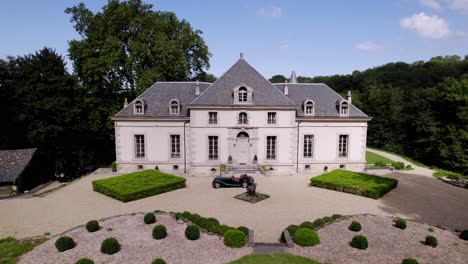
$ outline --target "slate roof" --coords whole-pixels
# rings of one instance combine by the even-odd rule
[[[33,148],[31,149],[27,149],[5,150],[0,150],[0,182],[14,182],[18,176],[20,176],[24,169],[28,165],[37,149]]]

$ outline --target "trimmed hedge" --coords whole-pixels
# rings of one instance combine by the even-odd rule
[[[63,252],[70,249],[74,248],[75,244],[74,240],[71,237],[67,236],[63,236],[59,238],[58,238],[55,243],[55,246],[59,252]]]
[[[417,260],[411,258],[407,258],[403,260],[401,264],[419,264]]]
[[[92,221],[88,221],[85,227],[88,232],[94,232],[99,230],[99,225],[98,221],[94,220],[90,220]]]
[[[187,239],[191,240],[195,240],[199,239],[200,235],[200,231],[198,226],[191,224],[193,225],[188,225],[185,230],[185,235]]]
[[[468,240],[468,230],[463,230],[460,234],[460,239],[464,240]]]
[[[405,220],[400,218],[396,218],[398,219],[395,219],[395,227],[396,227],[403,230],[406,229],[407,225]]]
[[[320,218],[318,219],[316,219],[313,223],[314,228],[317,228],[322,227],[326,224],[324,220]]]
[[[352,231],[357,232],[361,231],[362,228],[360,223],[356,221],[352,221],[352,222],[349,227],[349,230]]]
[[[156,218],[154,214],[155,213],[148,213],[144,215],[144,223],[147,224],[152,224],[156,222]]]
[[[320,239],[316,232],[311,229],[307,228],[301,228],[295,232],[294,238],[294,242],[299,245],[305,247],[311,247],[320,244]]]
[[[163,259],[159,258],[158,258],[154,260],[153,260],[151,264],[166,264],[166,263]]]
[[[225,232],[233,228],[228,226],[224,224],[220,226],[218,232],[219,230],[219,234],[222,235],[224,235]]]
[[[334,221],[342,217],[342,215],[338,214],[333,214],[331,217]]]
[[[396,170],[403,170],[405,168],[405,164],[402,162],[393,162],[392,165]]]
[[[231,248],[240,248],[245,246],[247,241],[246,235],[241,231],[234,229],[233,229],[226,231],[226,233],[224,235],[224,245],[225,245]]]
[[[426,236],[425,240],[425,244],[434,248],[438,246],[438,241],[436,237],[432,236]]]
[[[211,233],[216,234],[223,236],[225,232],[231,229],[235,229],[235,228],[225,225],[220,225],[220,222],[215,218],[209,217],[211,218],[206,218],[201,216],[197,214],[193,214],[187,211],[185,211],[181,213],[175,213],[175,218],[179,217],[179,219],[184,219],[189,221],[201,228]]]
[[[156,225],[153,229],[152,234],[153,238],[158,240],[161,239],[165,238],[167,235],[167,231],[165,226],[163,225]]]
[[[353,237],[353,238],[351,242],[351,246],[354,248],[360,249],[364,250],[368,248],[368,241],[366,237],[361,235],[360,235]]]
[[[241,226],[236,229],[240,231],[242,231],[247,237],[249,234],[249,230],[248,228],[244,226]]]
[[[327,217],[323,217],[322,220],[327,224],[333,222],[333,218],[329,216],[325,216]]]
[[[126,202],[135,200],[182,188],[186,187],[186,180],[185,178],[172,175],[153,170],[146,170],[118,176],[92,181],[93,190],[121,201]]]
[[[94,261],[90,259],[86,258],[83,258],[74,263],[77,264],[94,264]]]
[[[107,238],[102,242],[101,247],[100,249],[102,253],[111,255],[116,253],[120,251],[121,248],[119,243],[117,239],[112,237],[108,238]]]
[[[308,228],[313,230],[315,227],[315,226],[312,222],[308,221],[306,221],[300,224],[301,229],[302,228]]]

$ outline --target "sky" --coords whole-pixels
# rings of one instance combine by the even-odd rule
[[[313,76],[351,73],[355,70],[362,70],[395,61],[413,62],[441,55],[468,55],[468,0],[329,0],[325,1],[307,0],[298,1],[290,0],[233,0],[229,1],[211,0],[162,0],[158,1],[146,0],[144,2],[153,4],[153,9],[174,12],[178,18],[187,20],[194,29],[199,29],[211,53],[209,72],[218,77],[237,61],[241,52],[246,60],[267,78],[277,74],[289,75],[294,69],[298,76]],[[0,58],[29,54],[46,46],[54,49],[64,56],[68,56],[68,41],[80,38],[70,21],[70,15],[64,13],[65,8],[84,2],[88,8],[95,12],[101,11],[107,0],[87,0],[83,1],[67,0],[2,0],[0,4]],[[67,57],[69,70],[73,71],[71,63]]]

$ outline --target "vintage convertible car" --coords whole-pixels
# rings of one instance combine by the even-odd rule
[[[239,187],[246,188],[250,185],[254,183],[254,178],[245,174],[244,174],[239,177],[231,176],[233,177],[217,177],[213,179],[212,186],[217,189],[221,187]]]

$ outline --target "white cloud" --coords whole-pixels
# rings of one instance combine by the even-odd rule
[[[363,42],[356,45],[355,47],[360,50],[367,51],[379,51],[383,49],[383,46],[380,45],[373,42],[367,41],[365,42]]]
[[[288,49],[289,48],[289,44],[285,43],[283,44],[282,44],[279,46],[281,50],[282,49]]]
[[[400,21],[400,26],[405,29],[413,30],[422,37],[427,38],[431,38],[438,39],[446,37],[450,34],[448,23],[442,18],[436,15],[428,16],[424,12],[420,12],[422,13],[411,15],[413,16],[402,18]]]
[[[265,8],[263,7],[257,10],[257,15],[262,16],[276,17],[280,17],[282,14],[282,10],[280,7],[274,6],[270,6],[272,7]]]
[[[439,10],[441,9],[441,5],[435,0],[420,0],[421,5],[431,8],[435,10]]]
[[[449,7],[453,9],[465,11],[468,11],[468,0],[449,0]]]

